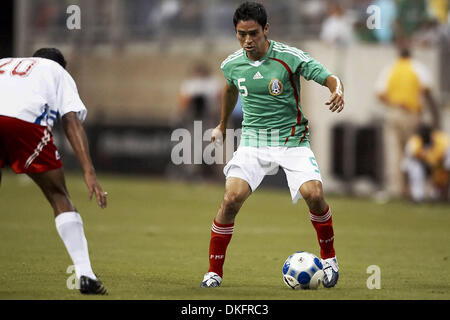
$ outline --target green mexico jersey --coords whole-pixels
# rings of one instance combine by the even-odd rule
[[[271,40],[269,49],[263,58],[258,61],[250,60],[243,49],[239,50],[227,57],[220,66],[228,83],[238,88],[241,96],[243,115],[241,146],[286,146],[290,147],[305,146],[309,147],[308,121],[302,111],[300,100],[300,76],[323,85],[326,79],[331,73],[323,66],[304,52],[296,48]]]

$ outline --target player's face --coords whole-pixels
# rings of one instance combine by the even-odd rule
[[[241,46],[246,52],[248,57],[253,60],[258,60],[264,56],[267,51],[269,47],[269,43],[267,39],[268,30],[269,28],[267,23],[264,28],[254,20],[242,21],[241,19],[236,26],[236,36],[239,41]]]

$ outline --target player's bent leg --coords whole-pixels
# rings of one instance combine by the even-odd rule
[[[321,181],[316,180],[312,180],[306,182],[302,184],[300,188],[300,192],[311,212],[317,213],[318,215],[325,214],[328,206],[324,198],[323,190]]]
[[[405,171],[411,197],[414,202],[422,202],[425,197],[425,187],[427,178],[427,174],[424,165],[420,161],[411,157],[404,160],[403,167]]]
[[[63,170],[60,168],[40,173],[27,173],[30,178],[39,186],[52,207],[53,208],[55,217],[64,212],[77,211],[70,199],[67,189]]]
[[[224,197],[222,201],[221,206],[215,218],[217,222],[223,224],[227,224],[234,223],[235,218],[240,209],[245,201],[251,194],[251,189],[249,185],[245,180],[235,177],[231,177],[226,180]]]
[[[331,211],[329,206],[324,199],[323,190],[321,182],[316,180],[311,180],[301,185],[300,191],[308,206],[310,211],[310,219],[316,231],[320,249],[324,273],[324,278],[323,283],[324,287],[330,288],[335,286],[339,278],[338,265],[334,248],[334,234]]]
[[[66,186],[63,170],[61,168],[39,173],[27,173],[39,186],[50,203],[54,211],[56,228],[75,266],[75,272],[80,284],[80,292],[84,294],[107,294],[106,290],[102,284],[97,278],[92,269],[89,256],[87,241],[85,237],[82,219],[70,199]]]
[[[245,201],[251,194],[251,189],[246,181],[235,177],[231,177],[226,180],[225,192],[221,206],[213,222],[211,230],[211,234],[209,250],[209,270],[205,275],[201,284],[201,287],[216,287],[221,286],[223,274],[223,268],[227,247],[234,231],[234,220],[239,210]]]

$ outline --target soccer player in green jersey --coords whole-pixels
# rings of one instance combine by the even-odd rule
[[[201,287],[219,287],[222,282],[224,261],[227,247],[233,234],[235,217],[244,202],[262,181],[265,175],[272,173],[280,167],[285,171],[293,202],[296,203],[299,198],[304,198],[309,208],[311,221],[317,233],[324,273],[323,286],[334,287],[339,279],[338,265],[334,248],[334,234],[330,207],[324,199],[321,176],[313,153],[310,148],[308,122],[303,113],[300,103],[300,76],[318,83],[329,88],[331,95],[326,104],[332,112],[341,112],[344,106],[343,85],[339,79],[306,53],[296,48],[268,39],[269,26],[265,9],[260,3],[247,2],[240,5],[235,12],[233,19],[237,38],[242,48],[229,56],[220,65],[227,82],[223,91],[221,121],[213,132],[212,139],[218,141],[224,138],[228,120],[234,108],[239,93],[242,99],[242,107],[244,115],[241,140],[238,150],[224,168],[224,173],[226,177],[225,192],[221,206],[215,217],[212,227],[209,251],[209,271],[205,274]]]

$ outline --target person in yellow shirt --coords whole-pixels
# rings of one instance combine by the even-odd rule
[[[386,124],[385,129],[386,161],[386,181],[390,192],[399,195],[405,194],[403,176],[400,169],[401,163],[404,156],[403,151],[408,139],[414,134],[415,129],[423,118],[426,105],[429,109],[433,123],[433,127],[439,128],[439,116],[438,109],[432,94],[432,82],[430,73],[424,65],[411,58],[409,49],[404,45],[399,51],[399,57],[393,64],[386,67],[379,75],[376,85],[376,92],[378,99],[387,106],[385,114]]]
[[[430,183],[432,192],[431,197],[437,199],[447,201],[449,200],[450,162],[450,137],[445,133],[438,130],[434,130],[428,125],[422,124],[414,135],[409,139],[405,149],[405,158],[402,165],[402,169],[406,173],[407,179],[407,184],[412,200],[417,202],[424,201],[426,193],[426,185],[428,179]]]
[[[448,23],[448,12],[450,8],[449,5],[449,1],[447,0],[428,0],[428,6],[429,14],[439,21],[439,23],[445,24]]]

